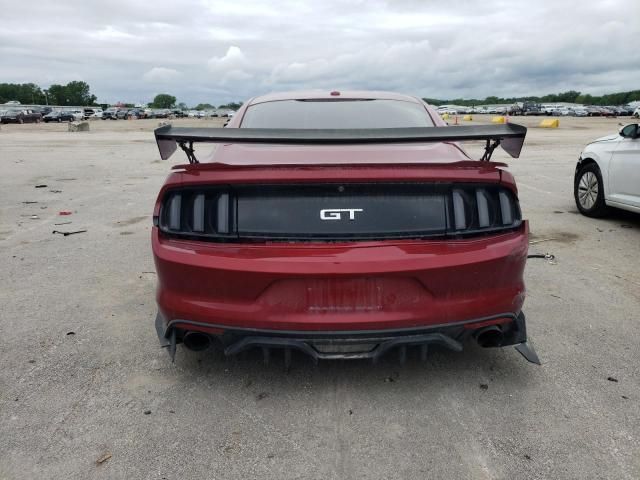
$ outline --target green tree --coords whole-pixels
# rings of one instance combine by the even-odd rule
[[[5,103],[11,101],[18,101],[22,104],[36,104],[45,103],[45,97],[40,87],[32,83],[19,84],[0,83],[0,103]]]
[[[168,94],[163,93],[155,96],[154,100],[150,105],[151,108],[165,109],[174,108],[176,101],[176,97]]]
[[[72,81],[65,86],[68,100],[71,105],[83,106],[92,105],[96,102],[97,98],[96,96],[91,94],[89,85],[83,81]]]
[[[81,106],[94,105],[97,99],[96,96],[91,94],[90,87],[86,82],[80,81],[73,81],[65,85],[54,84],[49,87],[48,92],[48,96],[49,104],[64,106]]]
[[[242,102],[231,102],[224,105],[221,105],[217,108],[222,109],[226,109],[237,110],[242,106]]]

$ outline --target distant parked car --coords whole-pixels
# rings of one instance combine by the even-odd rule
[[[609,108],[605,107],[601,107],[600,109],[601,113],[602,116],[609,117],[614,117],[616,116],[616,112],[613,110]]]
[[[42,107],[35,107],[33,108],[34,112],[37,112],[41,114],[43,118],[53,110],[52,107],[46,106]]]
[[[81,121],[83,120],[85,115],[84,110],[76,109],[70,111],[74,117],[74,120],[77,121]]]
[[[70,122],[75,120],[75,117],[73,113],[68,111],[52,111],[46,115],[45,115],[43,119],[45,123],[54,122]]]
[[[573,115],[577,117],[584,117],[588,116],[588,113],[586,109],[582,108],[577,108],[573,110]]]
[[[609,108],[615,112],[616,116],[628,116],[632,113],[628,109],[622,106],[615,106]]]
[[[102,108],[96,107],[93,107],[89,108],[85,108],[84,111],[84,118],[85,120],[91,118],[102,118],[103,112]]]
[[[551,115],[560,116],[568,116],[573,115],[573,109],[566,107],[558,107],[560,108],[555,108],[551,110]]]
[[[108,120],[106,119],[116,120],[118,119],[117,114],[119,110],[117,107],[111,107],[109,108],[103,112],[102,116],[102,120]]]
[[[603,114],[602,113],[599,108],[592,106],[588,106],[590,107],[586,107],[587,113],[587,115],[591,117],[594,116],[600,116]]]
[[[130,118],[142,119],[146,117],[144,110],[137,108],[133,108],[135,109],[131,109],[126,112],[126,118],[132,119]]]
[[[155,118],[168,118],[170,114],[170,111],[166,109],[160,109],[154,111]]]
[[[42,120],[42,116],[40,113],[30,109],[10,109],[5,111],[0,118],[0,122],[4,124],[9,123],[16,123],[20,124],[27,123],[40,123]]]
[[[609,206],[640,213],[640,124],[634,123],[622,127],[618,133],[597,139],[585,147],[581,154],[575,170],[574,183],[574,197],[577,207],[582,214],[592,217],[600,217],[606,215]]]

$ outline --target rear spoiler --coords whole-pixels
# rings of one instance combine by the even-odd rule
[[[190,163],[198,163],[193,147],[193,143],[222,143],[300,145],[338,145],[412,143],[454,142],[472,140],[486,140],[485,152],[480,161],[489,161],[494,150],[499,144],[513,158],[519,158],[526,134],[527,127],[510,123],[498,125],[425,127],[369,129],[275,129],[253,128],[198,128],[163,126],[154,131],[161,158],[166,161],[176,150],[179,145],[186,154]]]

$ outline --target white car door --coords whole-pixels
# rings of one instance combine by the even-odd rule
[[[621,137],[614,151],[609,164],[609,201],[621,204],[640,208],[640,124],[631,124],[624,127],[621,131]]]

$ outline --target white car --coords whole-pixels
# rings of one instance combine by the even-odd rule
[[[84,111],[84,119],[97,118],[102,118],[103,112],[102,108],[95,108],[91,107],[93,108],[85,108]]]
[[[76,122],[77,121],[82,121],[84,118],[85,114],[83,110],[71,110],[70,112],[73,116]]]
[[[599,138],[585,147],[581,154],[576,168],[574,180],[574,197],[578,209],[582,214],[593,217],[600,217],[606,214],[609,206],[640,213],[640,124],[634,123],[622,127],[617,134]]]

